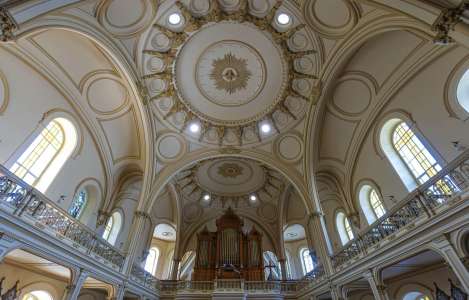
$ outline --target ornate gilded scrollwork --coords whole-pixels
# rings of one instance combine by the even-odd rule
[[[162,71],[143,75],[143,79],[160,79],[167,82],[167,89],[150,98],[150,101],[161,98],[169,97],[173,99],[173,104],[164,117],[165,119],[179,112],[184,112],[185,114],[180,130],[185,130],[191,121],[197,121],[201,127],[199,141],[203,140],[209,129],[214,129],[218,136],[218,145],[222,145],[229,131],[236,136],[239,146],[243,146],[243,139],[246,129],[251,128],[261,143],[262,136],[259,130],[260,123],[266,120],[270,121],[276,131],[281,132],[274,116],[278,114],[285,114],[296,121],[298,117],[286,104],[286,98],[291,97],[301,99],[311,104],[315,104],[321,87],[317,83],[317,76],[300,72],[295,69],[295,61],[305,56],[316,54],[316,50],[294,51],[288,46],[288,40],[306,27],[303,23],[283,32],[277,31],[273,24],[276,13],[282,4],[282,0],[276,1],[266,16],[260,17],[250,14],[248,0],[241,0],[237,10],[228,12],[221,7],[218,1],[210,1],[210,9],[204,16],[194,16],[191,12],[180,0],[176,4],[184,19],[183,31],[176,32],[157,24],[153,26],[167,36],[170,41],[169,49],[165,51],[149,50],[144,50],[144,54],[159,58],[165,64]],[[214,124],[200,116],[184,104],[179,97],[173,78],[173,66],[177,58],[178,49],[189,37],[207,24],[221,21],[240,22],[238,23],[248,22],[254,25],[260,30],[270,33],[273,41],[279,45],[283,56],[288,66],[288,78],[286,87],[282,95],[282,99],[277,105],[273,105],[266,115],[247,124],[226,125]],[[313,91],[308,95],[304,95],[295,89],[293,82],[298,79],[313,81]],[[241,86],[244,81],[240,81],[244,78],[238,72],[228,79],[239,78]],[[231,89],[238,87],[233,85],[231,79],[229,87]],[[245,72],[245,77],[249,79],[249,73]]]
[[[448,8],[443,10],[432,26],[432,30],[436,32],[436,37],[434,38],[434,42],[441,45],[446,45],[450,44],[454,42],[453,38],[449,36],[450,31],[454,30],[455,26],[460,22],[463,15],[464,11],[469,9],[469,1],[465,0],[456,8]]]

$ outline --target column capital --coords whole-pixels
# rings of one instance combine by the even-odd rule
[[[14,40],[15,37],[14,32],[18,29],[18,25],[14,19],[5,7],[0,7],[0,42],[8,42]]]
[[[143,211],[135,211],[135,216],[137,217],[141,217],[147,219],[151,219],[151,216],[147,213]]]

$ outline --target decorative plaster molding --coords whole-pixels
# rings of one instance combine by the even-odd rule
[[[14,35],[14,31],[18,30],[18,26],[16,22],[5,7],[0,7],[0,42],[8,42],[14,40],[15,36]]]
[[[464,0],[458,7],[454,8],[447,8],[442,10],[442,11],[432,26],[432,30],[436,32],[436,36],[434,39],[434,43],[441,45],[445,45],[452,44],[455,40],[449,35],[450,31],[454,31],[455,26],[462,21],[463,13],[467,10],[469,10],[469,0]]]

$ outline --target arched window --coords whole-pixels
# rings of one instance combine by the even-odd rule
[[[149,250],[149,253],[146,259],[145,265],[144,269],[148,272],[154,276],[156,275],[157,266],[160,253],[159,249],[156,247],[154,247]]]
[[[457,100],[459,104],[463,107],[465,111],[469,113],[469,70],[466,70],[460,79],[457,86]]]
[[[86,206],[88,198],[88,195],[85,189],[83,189],[77,194],[72,202],[70,207],[69,210],[69,214],[75,218],[79,218],[84,210]]]
[[[23,300],[54,300],[52,296],[47,292],[46,291],[38,290],[39,291],[34,291],[30,292],[25,295],[24,294]]]
[[[359,199],[361,208],[369,224],[373,223],[375,221],[386,213],[386,211],[378,193],[374,188],[367,184],[361,186],[359,193]]]
[[[273,252],[269,251],[265,251],[263,254],[264,265],[265,269],[264,268],[265,276],[266,280],[278,280],[280,279],[280,275],[279,264],[277,257]]]
[[[102,236],[105,240],[107,240],[110,244],[114,245],[115,243],[121,228],[122,224],[122,215],[118,212],[114,212],[107,221],[104,232]]]
[[[408,125],[406,122],[400,122],[394,129],[392,141],[395,149],[405,163],[416,180],[420,184],[425,182],[440,171],[441,167],[432,155],[426,148]]]
[[[353,232],[350,224],[348,219],[344,213],[340,212],[339,212],[336,217],[336,224],[337,228],[342,244],[344,245],[354,238]]]
[[[304,275],[308,274],[310,272],[314,269],[314,265],[312,257],[311,257],[309,249],[305,248],[300,251],[300,255],[302,263],[303,271]]]
[[[75,128],[71,122],[63,118],[56,118],[48,123],[20,156],[16,160],[10,168],[13,173],[40,191],[45,192],[75,148],[77,140],[77,134]]]
[[[430,300],[430,297],[420,292],[414,291],[415,292],[410,292],[405,295],[402,300]]]

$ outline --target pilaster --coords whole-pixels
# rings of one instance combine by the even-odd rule
[[[314,247],[324,268],[327,275],[332,275],[333,271],[332,263],[330,258],[326,239],[327,237],[323,229],[321,219],[323,218],[323,214],[319,212],[311,213],[308,223],[307,229],[308,241],[310,249]],[[312,241],[312,237],[317,237],[314,241],[314,246]]]
[[[171,275],[170,276],[171,280],[177,280],[178,278],[178,272],[179,266],[181,259],[179,258],[173,258],[173,262],[171,271]]]
[[[441,237],[430,242],[434,249],[438,251],[449,265],[456,276],[460,282],[465,292],[469,294],[469,273],[460,257],[458,255],[456,250],[449,240],[447,236],[441,236]]]
[[[367,278],[367,280],[372,291],[375,299],[378,300],[390,300],[386,290],[386,287],[382,281],[379,275],[380,275],[378,270],[376,269],[372,269],[374,270],[370,270],[363,275],[366,280]]]
[[[145,224],[150,221],[150,217],[147,213],[140,211],[136,211],[130,232],[131,240],[130,238],[130,243],[126,260],[124,264],[123,270],[125,274],[129,274],[131,272],[133,264],[139,256],[139,252],[141,245],[142,240],[147,240],[143,237],[145,230]]]
[[[78,297],[80,293],[82,287],[85,281],[89,274],[81,269],[79,269],[79,270],[73,273],[72,276],[72,281],[70,285],[69,285],[65,288],[65,292],[63,298],[65,300],[76,300]]]

